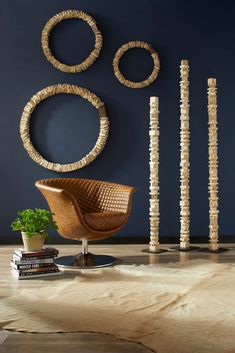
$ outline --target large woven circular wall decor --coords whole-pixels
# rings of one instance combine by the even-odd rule
[[[108,136],[109,128],[109,123],[104,104],[95,94],[84,88],[78,86],[66,84],[59,84],[55,85],[49,86],[36,93],[26,105],[23,111],[20,124],[20,132],[24,147],[27,151],[30,157],[37,163],[43,167],[58,172],[70,172],[81,168],[89,164],[100,154],[104,147]],[[49,162],[40,155],[33,145],[30,138],[30,120],[34,110],[38,104],[47,98],[60,93],[67,94],[72,94],[80,96],[88,101],[98,110],[100,119],[100,130],[98,138],[94,147],[88,154],[79,161],[69,164],[61,164]]]
[[[151,84],[157,77],[159,72],[160,66],[160,62],[159,57],[157,53],[152,47],[151,45],[145,42],[139,41],[133,41],[126,43],[119,48],[114,57],[113,62],[113,67],[115,75],[119,81],[119,82],[128,87],[137,89],[138,88],[143,88]],[[138,82],[134,82],[129,80],[124,77],[119,68],[119,63],[122,57],[128,50],[134,48],[142,48],[147,50],[151,55],[153,62],[153,68],[152,72],[148,78],[146,80]]]
[[[95,20],[89,15],[84,12],[77,10],[66,10],[68,11],[63,11],[50,18],[43,29],[41,39],[42,48],[45,55],[48,61],[56,68],[64,72],[69,73],[75,73],[80,72],[87,69],[96,60],[100,53],[102,46],[102,37],[101,33],[98,29]],[[94,48],[90,54],[86,59],[86,60],[79,64],[75,65],[67,65],[62,63],[57,59],[53,55],[50,49],[49,44],[49,39],[50,33],[55,26],[61,21],[67,19],[79,19],[85,21],[89,25],[95,36],[95,44]]]

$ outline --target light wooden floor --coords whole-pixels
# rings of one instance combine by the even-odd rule
[[[5,331],[0,331],[0,353],[45,353],[45,350],[51,353],[69,352],[70,353],[130,353],[148,353],[152,351],[138,344],[122,341],[108,335],[91,333],[65,334],[39,334],[13,333]],[[117,257],[122,264],[153,264],[173,262],[186,262],[195,259],[206,259],[223,263],[231,263],[235,262],[235,244],[221,244],[221,247],[229,248],[230,251],[214,254],[196,251],[186,252],[174,252],[170,251],[156,255],[154,254],[143,253],[142,250],[148,247],[143,245],[91,245],[88,251],[99,254],[108,254]],[[10,261],[13,252],[16,246],[0,246],[0,277],[8,274],[10,270]],[[80,248],[73,245],[55,245],[59,250],[60,256],[67,255],[72,255],[78,253]],[[39,281],[32,281],[32,286],[37,287]],[[170,245],[162,245],[162,249],[169,249]],[[16,280],[12,279],[14,285]],[[17,284],[14,289],[17,291]]]

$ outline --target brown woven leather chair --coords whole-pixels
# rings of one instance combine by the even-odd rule
[[[111,265],[116,262],[116,258],[109,256],[88,254],[88,240],[98,240],[107,238],[118,232],[127,222],[130,214],[132,195],[135,190],[134,187],[108,182],[87,179],[69,178],[51,178],[37,181],[35,184],[47,201],[50,208],[54,215],[54,220],[57,222],[59,234],[65,238],[82,241],[82,252],[75,256],[66,256],[57,258],[55,262],[58,266],[83,268],[90,267],[101,267]]]

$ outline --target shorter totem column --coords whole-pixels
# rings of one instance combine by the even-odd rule
[[[145,252],[155,253],[159,253],[167,251],[159,248],[159,185],[159,106],[158,97],[150,97],[150,129],[149,133],[150,139],[150,192],[150,206],[149,210],[150,220],[150,238],[149,249],[142,250]]]

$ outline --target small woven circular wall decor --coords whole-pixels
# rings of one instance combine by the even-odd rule
[[[151,45],[145,42],[139,41],[132,41],[127,43],[126,43],[119,48],[114,57],[113,62],[113,67],[115,75],[119,81],[121,83],[126,86],[130,88],[138,89],[139,88],[143,88],[151,84],[157,77],[159,72],[160,66],[160,62],[159,57],[157,53],[152,47]],[[142,48],[147,50],[151,55],[153,62],[153,69],[151,74],[150,75],[146,80],[138,82],[134,82],[129,80],[124,77],[119,68],[119,63],[122,57],[128,50],[134,48]]]
[[[30,157],[37,163],[43,167],[58,172],[68,172],[76,170],[86,166],[92,162],[101,152],[105,146],[109,131],[109,123],[104,104],[95,94],[84,88],[75,85],[63,84],[58,84],[50,86],[43,89],[34,95],[26,105],[21,116],[20,129],[20,133],[23,144]],[[30,138],[30,120],[34,110],[38,104],[47,98],[60,93],[77,95],[88,101],[98,110],[100,119],[100,130],[98,138],[94,147],[87,155],[80,160],[76,162],[68,164],[61,164],[49,162],[40,155],[33,145]]]
[[[77,73],[87,69],[88,67],[92,65],[99,55],[102,47],[102,42],[103,42],[101,33],[98,29],[95,20],[89,15],[82,11],[76,10],[66,10],[68,11],[63,11],[50,18],[43,29],[41,39],[41,43],[43,51],[47,59],[53,66],[61,71],[68,73]],[[55,26],[60,22],[67,19],[79,19],[85,21],[89,25],[95,36],[95,43],[94,48],[87,58],[82,63],[75,65],[67,65],[61,62],[53,56],[49,46],[49,39],[50,33]]]

